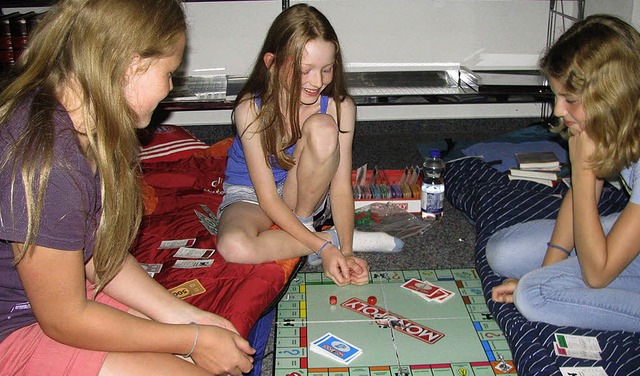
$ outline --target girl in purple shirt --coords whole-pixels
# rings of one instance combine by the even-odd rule
[[[145,375],[240,375],[251,370],[253,350],[227,319],[198,309],[177,298],[150,277],[129,253],[141,219],[141,196],[138,185],[138,142],[135,129],[146,127],[157,104],[172,88],[171,75],[180,66],[186,41],[186,22],[181,0],[61,0],[43,17],[0,96],[0,373],[15,375],[87,375],[110,374]]]

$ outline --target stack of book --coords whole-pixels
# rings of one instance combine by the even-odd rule
[[[525,153],[515,153],[515,157],[518,164],[518,168],[511,168],[508,174],[510,180],[526,180],[535,182],[549,186],[556,186],[561,180],[561,164],[559,158],[552,152],[529,152]]]

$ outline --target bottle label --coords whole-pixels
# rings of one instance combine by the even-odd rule
[[[426,184],[422,186],[421,209],[424,217],[428,217],[437,216],[443,213],[444,203],[444,184]]]

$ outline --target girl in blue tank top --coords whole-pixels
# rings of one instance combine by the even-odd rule
[[[375,243],[382,251],[400,250],[402,241],[381,233],[364,236],[354,232],[354,206],[351,181],[353,139],[355,124],[355,104],[346,91],[343,64],[337,36],[329,21],[316,8],[300,3],[282,12],[271,25],[255,65],[235,104],[233,114],[238,136],[229,151],[229,158],[224,187],[225,195],[219,210],[220,219],[217,248],[228,262],[255,263],[312,255],[322,262],[325,274],[339,285],[368,283],[368,263],[353,254],[355,244]],[[330,200],[335,227],[326,232],[314,232],[313,218]],[[269,230],[275,224],[279,229]],[[388,246],[381,246],[386,239]]]
[[[236,136],[228,152],[228,157],[227,166],[225,174],[225,182],[235,185],[239,185],[252,187],[253,185],[250,178],[242,143],[239,136]],[[276,163],[272,163],[271,168],[276,184],[283,183],[287,175],[287,171],[281,167]],[[326,114],[327,109],[329,102],[329,96],[322,95],[320,98],[320,109],[319,113]],[[295,143],[284,150],[287,155],[292,156],[295,148]],[[256,99],[256,107],[260,109],[260,100],[258,96]]]

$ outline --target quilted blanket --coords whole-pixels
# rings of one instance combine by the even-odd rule
[[[519,375],[561,375],[560,367],[583,367],[602,366],[608,375],[640,375],[640,332],[606,331],[591,330],[572,327],[559,327],[540,322],[531,322],[524,318],[512,304],[495,303],[491,299],[491,289],[502,282],[503,278],[493,273],[486,260],[485,249],[489,237],[496,231],[520,222],[544,218],[555,218],[567,187],[563,184],[552,187],[526,181],[510,181],[504,173],[500,172],[478,158],[464,158],[447,163],[445,175],[446,195],[451,204],[462,211],[476,226],[477,239],[475,249],[476,269],[481,277],[484,293],[488,306],[508,340]],[[597,337],[602,351],[602,360],[594,361],[555,355],[553,347],[554,333],[576,334]],[[625,193],[607,184],[599,204],[600,214],[608,214],[623,210],[628,198]]]

